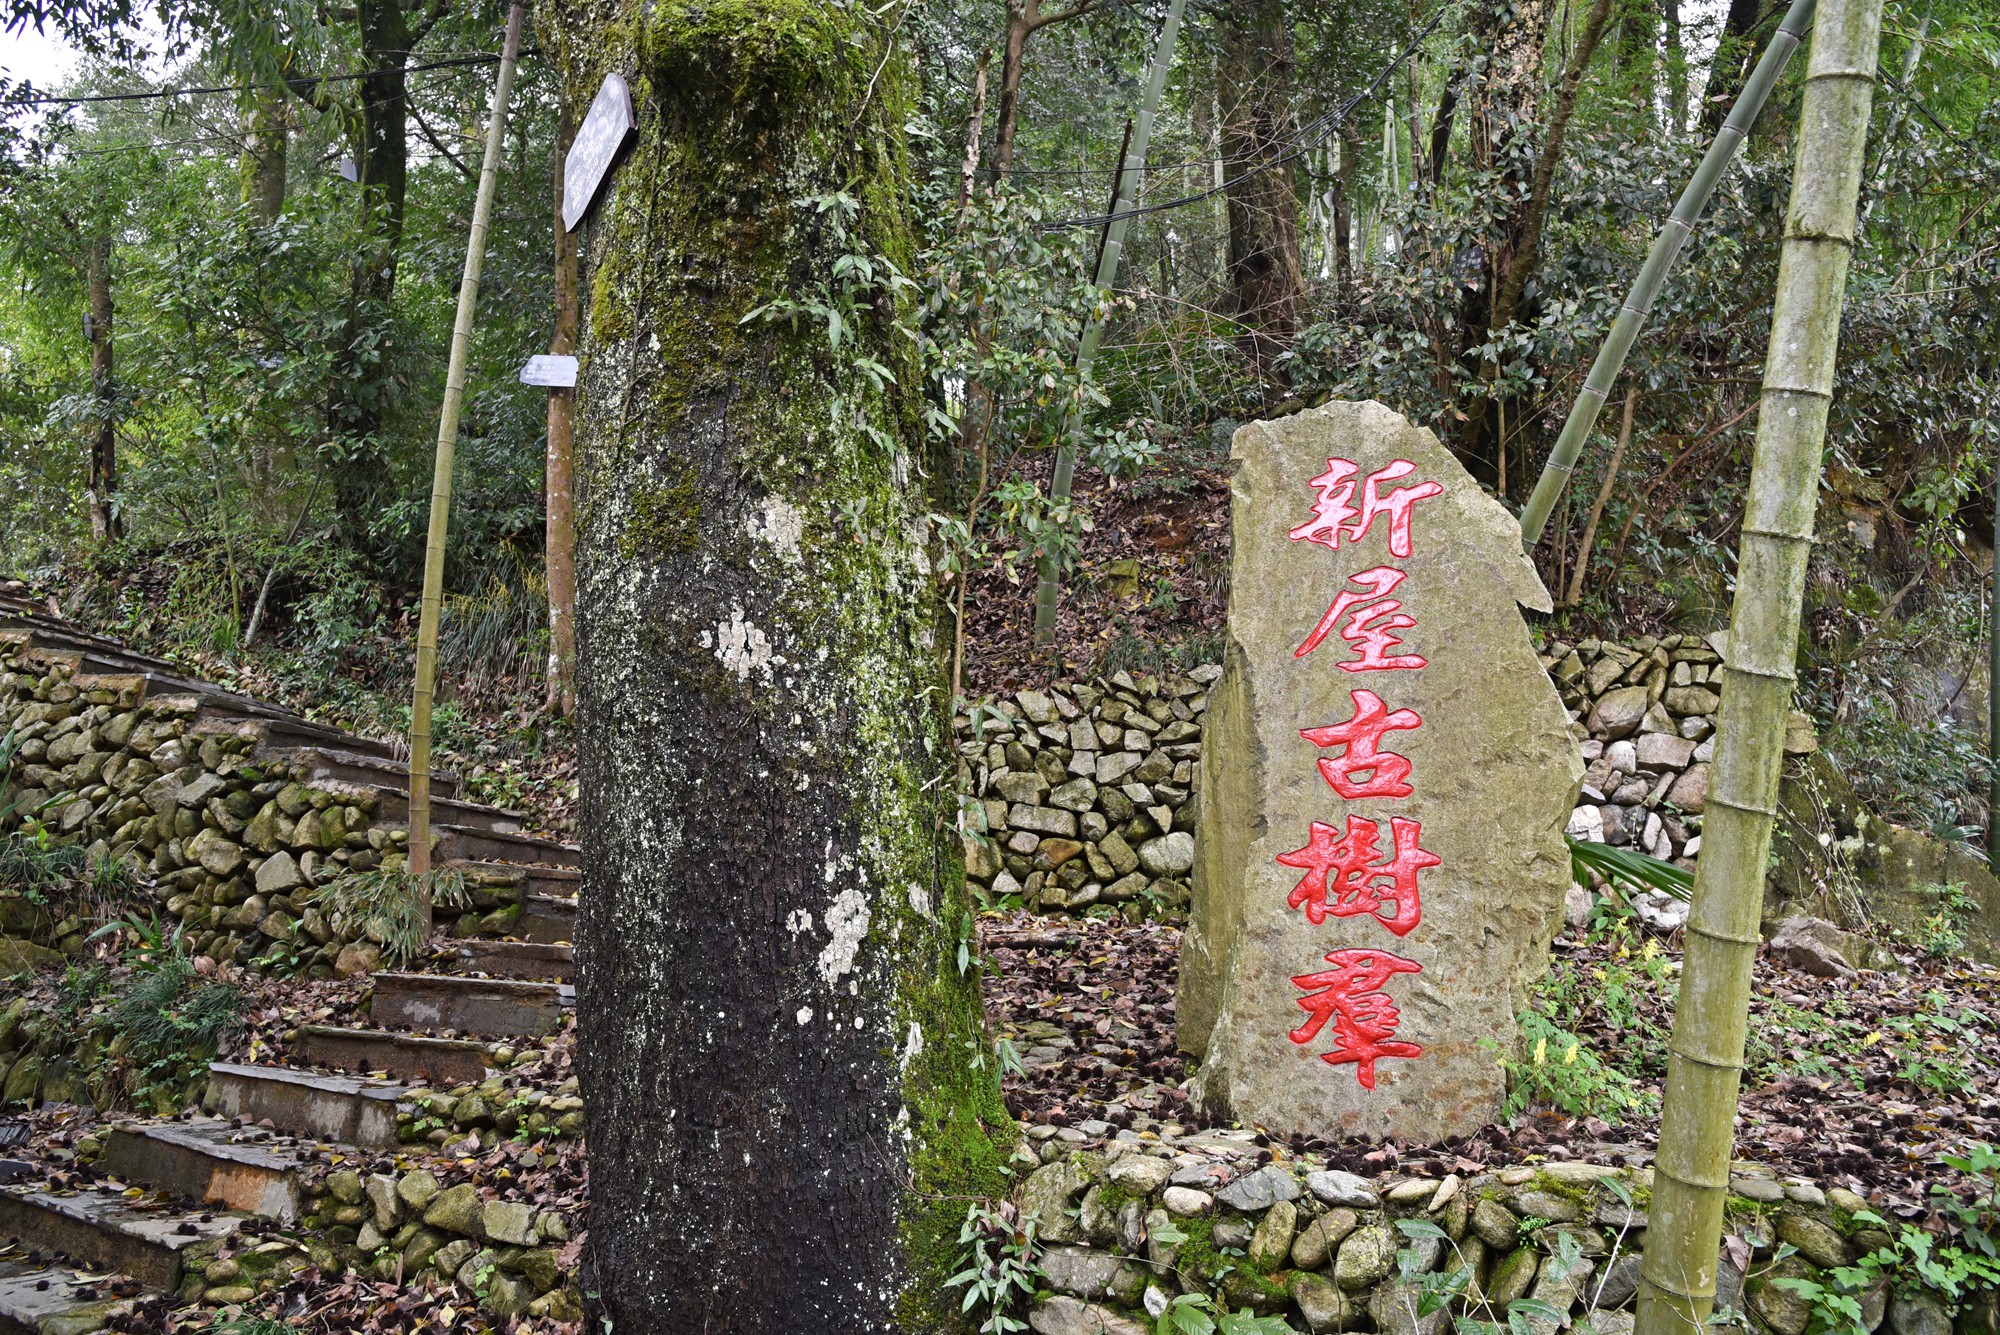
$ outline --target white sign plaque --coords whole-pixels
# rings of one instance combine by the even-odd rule
[[[578,360],[574,355],[533,355],[520,371],[520,382],[527,385],[557,388],[571,388],[576,385],[578,376]]]
[[[636,132],[636,118],[629,86],[622,74],[609,74],[592,103],[564,163],[563,219],[566,230],[573,230],[590,208],[617,159]]]

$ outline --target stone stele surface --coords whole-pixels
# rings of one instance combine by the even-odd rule
[[[1556,690],[1539,664],[1516,603],[1547,612],[1551,600],[1521,548],[1517,522],[1476,484],[1434,436],[1377,402],[1339,403],[1239,429],[1234,437],[1232,590],[1225,672],[1212,694],[1202,765],[1203,796],[1192,921],[1184,943],[1178,1014],[1181,1046],[1201,1059],[1193,1093],[1202,1112],[1279,1134],[1431,1140],[1475,1130],[1495,1117],[1504,1093],[1498,1055],[1515,1040],[1515,1018],[1561,918],[1570,867],[1563,837],[1584,767]],[[1275,860],[1305,846],[1315,820],[1343,833],[1350,813],[1377,822],[1380,865],[1392,855],[1392,816],[1420,823],[1420,848],[1441,861],[1416,873],[1421,920],[1400,936],[1389,930],[1401,903],[1313,923],[1287,899],[1309,873]],[[1389,975],[1355,1013],[1379,1032],[1387,1000],[1400,1014],[1391,1042],[1421,1046],[1421,1055],[1380,1057],[1368,1089],[1359,1062],[1327,1063],[1321,1054],[1347,1049],[1342,1015],[1304,1043],[1290,1036],[1311,1018],[1293,977],[1330,969],[1329,951],[1386,951],[1422,969]],[[1341,798],[1315,761],[1345,754],[1302,737],[1301,730],[1345,723],[1356,714],[1355,689],[1373,691],[1388,711],[1415,710],[1422,724],[1381,734],[1379,749],[1408,759],[1410,796]],[[1415,470],[1379,484],[1380,495],[1432,481],[1443,490],[1410,506],[1409,556],[1391,553],[1387,516],[1333,548],[1289,535],[1312,518],[1331,459],[1357,464],[1357,483],[1401,460]],[[1414,621],[1388,655],[1421,655],[1425,667],[1349,672],[1337,664],[1363,660],[1337,629],[1308,655],[1294,654],[1353,575],[1386,565],[1406,574],[1391,594]],[[1385,626],[1381,608],[1362,617],[1362,628]],[[1370,782],[1370,772],[1356,768],[1349,786]]]

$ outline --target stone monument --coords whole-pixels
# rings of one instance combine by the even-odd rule
[[[1181,1047],[1201,1059],[1193,1091],[1202,1112],[1281,1135],[1431,1140],[1473,1131],[1497,1116],[1505,1091],[1499,1063],[1562,915],[1570,865],[1563,837],[1584,769],[1565,714],[1516,605],[1550,611],[1550,598],[1521,548],[1518,524],[1435,439],[1380,403],[1339,403],[1239,429],[1233,439],[1231,614],[1225,664],[1206,719],[1193,916],[1183,947],[1178,1019]]]

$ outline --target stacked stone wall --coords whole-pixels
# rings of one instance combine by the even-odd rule
[[[1104,903],[1137,915],[1149,909],[1182,909],[1188,901],[1198,811],[1201,720],[1218,668],[1203,665],[1184,675],[1134,678],[1123,672],[1087,683],[1058,681],[1044,691],[1025,690],[958,717],[959,781],[964,804],[967,877],[976,895],[993,901],[1015,895],[1032,908],[1076,912]]]
[[[1041,1287],[1028,1316],[1039,1335],[1144,1335],[1177,1296],[1202,1293],[1214,1304],[1283,1316],[1299,1331],[1443,1335],[1457,1316],[1508,1326],[1509,1304],[1522,1299],[1548,1303],[1573,1327],[1600,1335],[1631,1335],[1653,1174],[1644,1164],[1551,1163],[1445,1176],[1357,1176],[1311,1159],[1280,1158],[1248,1132],[1185,1133],[1171,1124],[1146,1133],[1089,1124],[1079,1128],[1032,1127],[1021,1157],[1037,1164],[1016,1195],[1021,1219],[1033,1222]],[[1827,1273],[1891,1243],[1859,1195],[1743,1163],[1732,1171],[1725,1234],[1733,1240],[1718,1261],[1717,1303],[1756,1335],[1808,1335],[1813,1310],[1783,1279],[1831,1283]],[[1883,1279],[1860,1294],[1862,1330],[1907,1335],[1988,1335],[2000,1326],[2000,1293],[1974,1292],[1953,1317],[1944,1297],[1915,1283],[1894,1289]],[[1539,1314],[1527,1317],[1529,1329],[1551,1335],[1556,1323]]]
[[[368,785],[308,777],[307,766],[263,753],[255,719],[210,719],[198,695],[148,695],[128,677],[78,675],[70,658],[11,647],[0,655],[0,732],[14,736],[9,830],[35,823],[53,838],[126,860],[169,915],[179,921],[194,955],[244,963],[280,948],[296,969],[329,977],[343,950],[359,938],[338,932],[321,911],[305,902],[307,892],[349,872],[402,864],[408,831],[378,819],[380,793]],[[92,926],[79,913],[47,912],[19,900],[4,905],[6,928],[75,954]],[[500,925],[520,908],[520,887],[472,879],[467,929]]]

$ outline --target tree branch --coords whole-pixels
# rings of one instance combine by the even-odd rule
[[[457,169],[467,180],[477,180],[478,173],[462,160],[446,146],[432,129],[413,102],[410,108],[411,117],[415,122],[422,137]]]
[[[1039,14],[1027,23],[1026,30],[1031,33],[1046,27],[1080,17],[1102,7],[1104,0],[1079,0],[1079,2],[1066,9],[1044,14]]]

